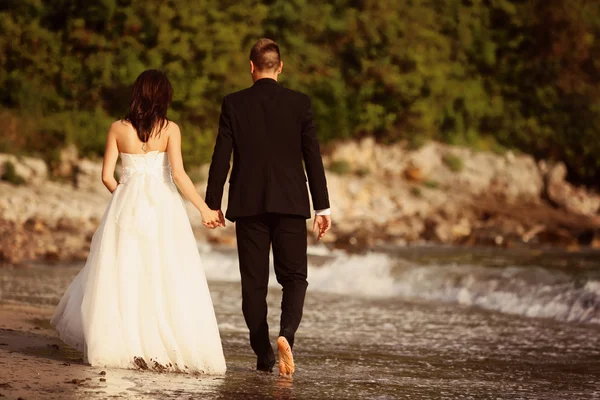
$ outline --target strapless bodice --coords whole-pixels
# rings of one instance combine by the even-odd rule
[[[140,175],[149,175],[152,177],[165,182],[173,182],[171,171],[171,167],[168,156],[166,152],[151,151],[145,154],[140,154],[120,153],[121,159],[122,169],[119,183],[124,184],[128,182],[133,176]]]

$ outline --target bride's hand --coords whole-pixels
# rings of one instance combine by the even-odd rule
[[[215,211],[215,210],[206,209],[206,210],[201,211],[202,220],[202,224],[206,227],[210,229],[214,229],[218,227],[223,225],[221,222],[221,214],[219,210]]]

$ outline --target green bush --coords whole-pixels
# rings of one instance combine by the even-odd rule
[[[371,170],[367,167],[361,167],[356,170],[356,174],[360,177],[364,177],[370,174],[371,172]]]
[[[415,135],[411,136],[408,142],[408,149],[411,150],[417,150],[421,148],[426,145],[429,141],[430,140],[426,137],[422,135]]]
[[[415,197],[419,198],[422,197],[422,190],[418,187],[415,186],[410,189],[411,194]]]
[[[7,160],[4,164],[4,171],[1,177],[0,175],[0,180],[10,183],[14,185],[22,185],[26,183],[25,179],[17,174],[14,164]]]
[[[328,170],[334,173],[341,175],[345,175],[351,172],[351,168],[349,163],[345,160],[334,160],[336,161],[332,161],[328,168]]]
[[[503,156],[506,153],[508,149],[500,144],[498,142],[494,137],[489,136],[485,136],[480,138],[473,144],[472,148],[477,151],[484,151],[491,152],[495,154]]]
[[[457,173],[462,171],[464,168],[464,161],[459,157],[453,154],[445,154],[442,158],[443,163],[453,172]]]
[[[422,182],[424,186],[431,189],[436,189],[440,187],[439,182],[432,180],[426,180]]]
[[[321,142],[370,136],[385,144],[406,140],[410,149],[422,147],[429,139],[502,153],[506,148],[565,162],[572,180],[598,185],[600,177],[600,69],[600,2],[586,0],[398,1],[357,1],[313,2],[302,0],[225,1],[205,0],[200,8],[195,0],[166,1],[148,0],[85,2],[73,0],[11,0],[0,3],[0,107],[19,118],[18,135],[8,129],[1,111],[0,120],[5,131],[0,134],[0,150],[18,153],[41,154],[52,163],[56,156],[52,151],[73,143],[86,155],[100,155],[110,122],[125,115],[133,80],[146,68],[163,68],[173,82],[174,96],[170,115],[183,129],[184,158],[191,164],[208,161],[217,131],[220,107],[224,94],[251,86],[248,70],[248,50],[257,37],[273,37],[280,45],[285,66],[280,83],[310,95]]]

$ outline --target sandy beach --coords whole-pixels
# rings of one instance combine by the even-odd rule
[[[60,341],[48,321],[53,311],[53,307],[33,307],[25,305],[0,304],[0,398],[29,400],[36,399],[58,400],[77,399],[139,399],[256,398],[289,398],[289,391],[292,383],[276,376],[256,373],[250,367],[238,369],[227,377],[229,390],[225,390],[222,386],[226,378],[222,377],[179,374],[162,374],[154,372],[97,368],[83,364],[82,354],[71,349]],[[264,393],[246,392],[247,388],[258,387],[264,387]]]
[[[82,364],[82,355],[60,342],[48,321],[64,290],[81,268],[81,264],[33,264],[0,270],[0,398],[15,399],[187,399],[318,399],[384,400],[401,399],[513,399],[567,400],[600,398],[600,326],[598,252],[575,255],[558,251],[546,253],[496,251],[481,249],[416,248],[358,255],[311,250],[308,291],[304,315],[294,348],[297,368],[293,383],[272,374],[257,373],[240,307],[241,297],[235,253],[229,250],[200,247],[222,339],[228,370],[225,376],[217,377],[96,368]],[[268,299],[270,332],[273,343],[277,334],[281,290],[272,276]]]

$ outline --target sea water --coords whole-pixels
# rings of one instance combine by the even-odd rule
[[[363,254],[353,254],[316,247],[310,249],[309,285],[304,316],[295,344],[297,371],[293,383],[253,371],[255,360],[248,343],[248,336],[242,315],[238,266],[235,251],[200,245],[204,267],[209,282],[228,364],[227,376],[199,385],[181,376],[161,376],[148,380],[148,373],[127,374],[130,398],[318,399],[600,399],[600,252],[568,253],[556,250],[540,251],[426,247],[410,248],[383,248]],[[34,266],[0,269],[0,302],[54,305],[81,266],[75,265]],[[273,341],[277,336],[280,288],[272,275],[268,298],[270,310],[269,319]],[[84,397],[96,398],[88,392]]]

